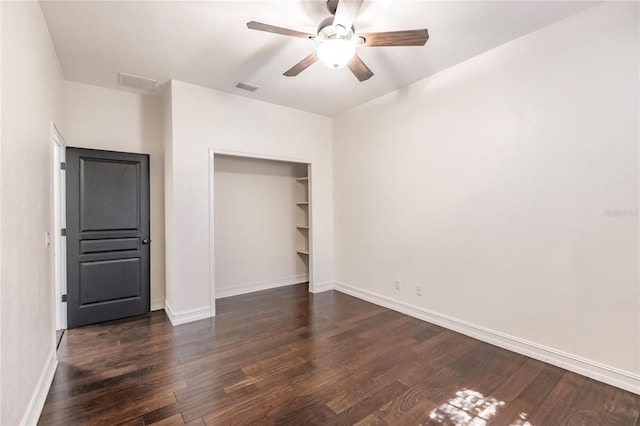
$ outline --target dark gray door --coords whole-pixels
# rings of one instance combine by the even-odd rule
[[[148,313],[150,306],[150,244],[149,193],[149,155],[73,148],[66,149],[67,267],[67,320],[69,328]]]

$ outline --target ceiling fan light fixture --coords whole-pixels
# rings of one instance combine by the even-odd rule
[[[359,34],[355,31],[354,22],[364,0],[327,0],[327,9],[332,15],[322,20],[317,28],[317,35],[311,34],[254,21],[246,23],[249,29],[313,40],[319,42],[317,49],[282,74],[287,77],[295,77],[319,60],[331,69],[339,69],[346,66],[359,81],[364,82],[375,75],[355,52],[357,48],[383,47],[394,46],[424,46],[429,38],[429,34],[427,29],[391,31]]]
[[[345,67],[354,55],[356,51],[356,47],[350,40],[341,38],[327,39],[320,43],[317,49],[317,55],[321,62],[330,69],[339,69]]]

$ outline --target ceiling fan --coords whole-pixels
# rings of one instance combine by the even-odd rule
[[[428,30],[424,29],[370,33],[356,33],[353,23],[364,0],[327,0],[327,9],[333,15],[323,20],[318,27],[316,35],[253,21],[247,22],[247,27],[251,29],[313,40],[320,42],[316,50],[284,73],[288,77],[294,77],[319,60],[330,68],[339,69],[347,66],[360,82],[365,81],[372,77],[373,73],[356,53],[356,47],[416,46],[424,46],[429,37]]]

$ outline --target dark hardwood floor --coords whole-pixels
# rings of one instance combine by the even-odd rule
[[[567,371],[333,291],[311,296],[303,284],[218,300],[218,317],[173,328],[162,311],[143,317],[66,331],[58,351],[59,366],[39,423],[45,425],[103,424],[108,425],[172,425],[176,424],[207,425],[255,424],[400,425],[639,425],[640,397]]]

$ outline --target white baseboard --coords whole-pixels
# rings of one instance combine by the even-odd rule
[[[39,379],[20,424],[27,426],[36,425],[39,419],[57,368],[58,362],[56,358],[55,346],[51,352],[42,371]]]
[[[432,311],[343,283],[336,282],[334,288],[338,291],[355,297],[455,331],[508,350],[545,362],[610,385],[635,393],[640,395],[640,375],[625,371],[549,347],[509,335]]]
[[[328,281],[326,282],[318,283],[313,285],[313,288],[310,288],[310,291],[315,294],[315,293],[319,293],[331,290],[335,289],[334,288],[334,282],[332,281]]]
[[[303,283],[308,281],[308,275],[306,274],[287,277],[263,281],[249,283],[232,287],[233,288],[216,288],[215,293],[215,298],[217,299],[255,292],[274,288]]]
[[[164,298],[158,298],[160,299],[155,299],[151,300],[150,305],[150,310],[153,311],[163,310],[165,306],[165,302]]]
[[[164,305],[165,313],[169,319],[172,325],[175,326],[183,324],[208,318],[212,316],[211,311],[209,306],[200,307],[200,308],[178,311],[173,310],[167,300],[165,300]]]

